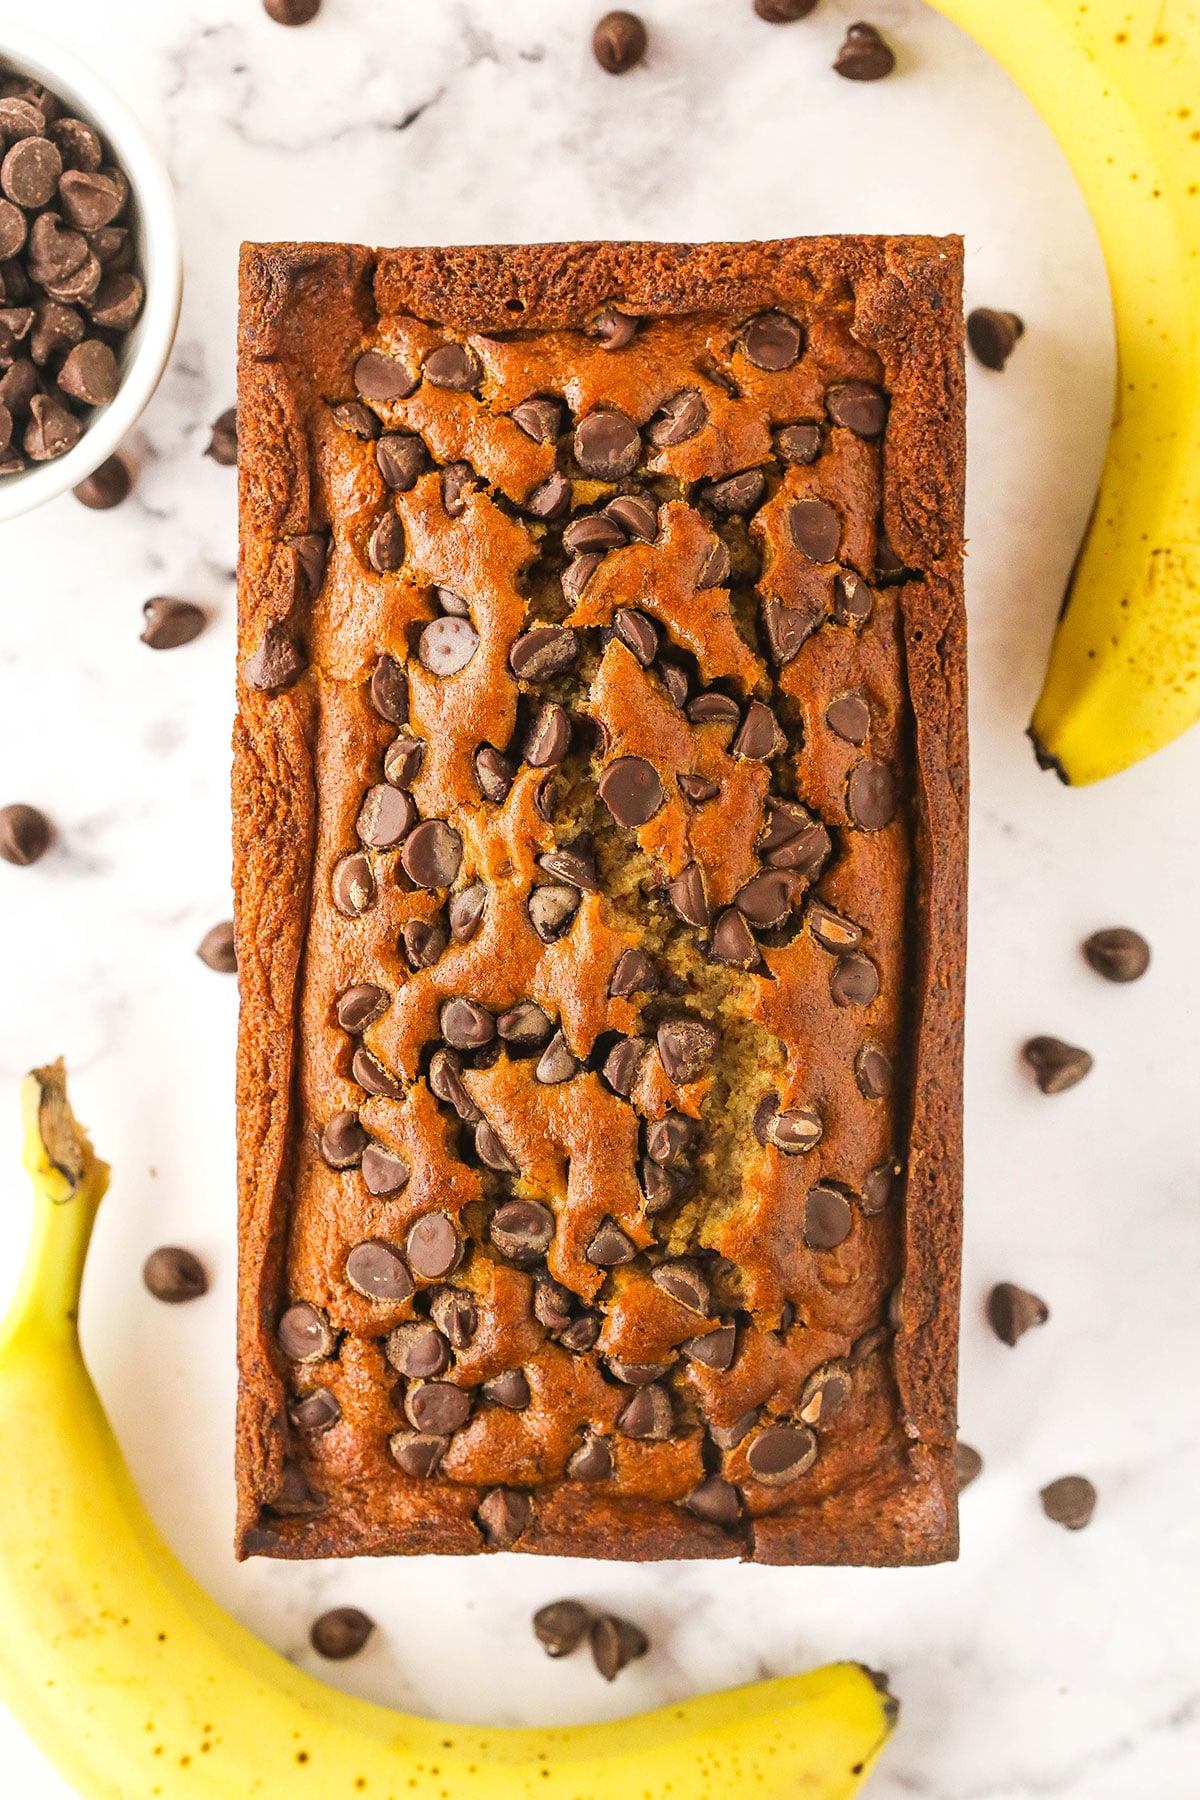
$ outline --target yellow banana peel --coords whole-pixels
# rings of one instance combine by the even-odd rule
[[[0,1696],[85,1800],[405,1800],[726,1800],[730,1794],[772,1800],[847,1800],[858,1791],[894,1725],[897,1708],[881,1680],[857,1664],[839,1664],[670,1706],[614,1724],[548,1729],[492,1729],[420,1719],[359,1701],[316,1681],[277,1655],[219,1610],[172,1556],[142,1505],[82,1360],[75,1319],[89,1238],[109,1174],[71,1114],[61,1062],[30,1075],[25,1088],[25,1163],[34,1180],[36,1219],[27,1268],[0,1340],[0,1413],[20,1422],[21,1454],[0,1458]]]
[[[1094,782],[1138,762],[1200,720],[1200,0],[932,0],[935,7],[972,35],[1006,67],[1052,127],[1088,200],[1104,251],[1111,283],[1118,351],[1118,380],[1112,431],[1095,511],[1072,576],[1030,732],[1040,758],[1073,785]]]

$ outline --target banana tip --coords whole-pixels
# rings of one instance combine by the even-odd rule
[[[1070,785],[1069,777],[1061,761],[1045,747],[1032,726],[1025,732],[1031,743],[1038,766],[1043,770],[1053,772],[1066,785]]]

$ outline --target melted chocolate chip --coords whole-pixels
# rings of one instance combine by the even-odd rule
[[[423,365],[425,377],[435,386],[442,389],[466,392],[478,387],[482,373],[478,360],[467,346],[459,343],[447,342],[426,353]]]
[[[667,893],[670,905],[680,919],[699,928],[707,928],[711,922],[711,914],[705,894],[703,880],[699,865],[693,861],[668,884]]]
[[[581,648],[579,636],[572,628],[559,626],[540,626],[527,631],[516,640],[510,652],[509,665],[517,679],[533,682],[549,679],[570,669],[577,661]]]
[[[605,1059],[602,1070],[603,1078],[612,1090],[624,1098],[630,1095],[641,1063],[649,1047],[648,1039],[637,1037],[621,1037],[612,1048]]]
[[[623,951],[615,966],[609,984],[609,995],[616,998],[628,998],[638,991],[656,991],[658,984],[655,966],[649,954],[637,947]]]
[[[715,510],[729,514],[746,515],[752,512],[761,504],[766,492],[766,479],[761,469],[753,469],[710,484],[701,490],[700,498]]]
[[[400,1254],[391,1246],[379,1240],[367,1240],[351,1249],[346,1262],[346,1277],[356,1291],[368,1299],[401,1302],[409,1298],[414,1290],[410,1273]]]
[[[617,824],[628,829],[645,824],[657,814],[664,802],[664,792],[660,778],[652,764],[640,757],[624,756],[607,765],[600,778],[597,791]]]
[[[660,640],[658,628],[644,613],[635,609],[623,608],[614,613],[613,624],[614,634],[631,652],[643,667],[649,667],[657,654]]]
[[[734,1526],[740,1518],[740,1498],[737,1488],[718,1475],[708,1477],[692,1490],[685,1503],[689,1511],[704,1522],[726,1527]]]
[[[743,335],[743,348],[747,359],[757,367],[765,371],[778,372],[791,367],[799,358],[803,340],[801,328],[795,319],[779,311],[768,311],[758,315],[749,322]]]
[[[614,521],[628,538],[645,542],[654,542],[658,534],[658,508],[652,496],[643,494],[617,495],[604,506],[603,511],[607,518]]]
[[[520,1411],[529,1406],[532,1395],[527,1378],[521,1369],[510,1369],[501,1372],[485,1381],[482,1386],[482,1394],[485,1399],[510,1411]]]
[[[295,1302],[284,1312],[276,1328],[276,1339],[284,1356],[293,1362],[312,1363],[328,1360],[335,1352],[337,1339],[324,1313],[306,1301]]]
[[[412,968],[420,969],[434,966],[445,950],[449,941],[449,935],[446,925],[440,920],[428,921],[420,919],[406,921],[401,931],[401,938],[407,960]]]
[[[534,929],[543,942],[552,943],[568,929],[578,910],[581,896],[575,887],[563,885],[545,885],[532,890],[528,904],[528,914]]]
[[[423,627],[418,642],[418,654],[421,664],[432,674],[444,678],[455,675],[469,664],[479,647],[479,634],[469,619],[452,616],[442,616],[431,621]]]
[[[337,910],[347,917],[359,917],[370,909],[374,903],[376,895],[375,883],[370,864],[366,856],[361,853],[349,853],[338,860],[332,872],[331,885],[332,897]]]
[[[420,1279],[431,1281],[440,1279],[455,1269],[463,1256],[463,1245],[448,1214],[436,1211],[417,1218],[409,1228],[405,1241],[405,1256],[412,1273]]]
[[[818,1453],[818,1444],[814,1433],[807,1427],[776,1425],[767,1427],[756,1435],[747,1452],[747,1463],[756,1481],[769,1486],[785,1485],[797,1479],[811,1467]]]
[[[459,998],[443,1003],[439,1019],[439,1027],[443,1038],[451,1047],[461,1050],[475,1050],[490,1042],[495,1034],[495,1019],[489,1011],[471,1000]]]
[[[428,889],[450,886],[458,874],[462,855],[462,840],[457,832],[443,820],[423,820],[406,838],[401,855],[401,862],[405,872],[417,887]]]
[[[884,829],[894,818],[898,802],[894,776],[889,766],[873,759],[863,759],[851,772],[847,787],[847,809],[853,823],[862,829],[872,831]]]
[[[377,350],[370,350],[359,356],[354,369],[354,382],[357,393],[366,401],[384,404],[409,397],[417,388],[419,380],[399,359]]]
[[[469,1393],[453,1384],[435,1379],[410,1386],[405,1394],[404,1411],[409,1422],[417,1431],[431,1435],[450,1435],[465,1423],[470,1414],[471,1398]]]
[[[369,692],[372,705],[381,718],[397,726],[404,726],[408,720],[408,684],[403,666],[388,654],[379,658],[372,675]]]
[[[724,965],[748,971],[761,965],[761,955],[744,919],[734,906],[723,910],[717,917],[709,949],[711,959]]]
[[[647,436],[654,449],[670,448],[691,438],[708,422],[708,408],[701,394],[695,390],[683,390],[664,403],[647,428]]]
[[[795,878],[789,873],[769,870],[752,877],[734,894],[734,905],[750,924],[761,930],[781,925],[790,915]]]
[[[380,437],[375,448],[376,465],[387,488],[394,492],[404,492],[411,489],[427,465],[427,457],[423,441],[415,435],[392,433]]]
[[[556,1085],[571,1079],[579,1072],[580,1064],[570,1050],[562,1030],[553,1035],[540,1057],[535,1069],[535,1080],[546,1085]]]
[[[860,694],[846,693],[835,698],[826,709],[826,722],[831,730],[844,741],[859,745],[864,742],[870,731],[871,717],[869,707]]]
[[[841,1190],[830,1185],[820,1184],[810,1190],[805,1202],[803,1238],[807,1247],[814,1250],[829,1250],[837,1247],[848,1237],[853,1223],[853,1216],[849,1200]]]
[[[553,767],[561,763],[567,755],[571,740],[571,723],[566,710],[558,703],[546,703],[540,707],[533,721],[525,749],[525,759],[534,767]]]
[[[614,1267],[630,1262],[637,1254],[636,1247],[616,1222],[610,1217],[606,1217],[596,1229],[588,1243],[585,1253],[586,1259],[596,1266],[604,1268]]]
[[[490,1228],[490,1241],[498,1253],[519,1266],[528,1266],[542,1258],[553,1240],[555,1229],[554,1214],[538,1201],[512,1200],[502,1204],[493,1215]]]
[[[416,808],[410,796],[399,788],[389,784],[376,786],[367,791],[356,821],[357,835],[365,845],[379,849],[391,849],[400,844],[416,822]]]
[[[513,409],[511,416],[524,434],[538,443],[550,443],[555,441],[562,428],[563,409],[560,401],[547,397],[535,397],[521,403]]]
[[[502,803],[509,793],[514,777],[514,770],[508,759],[490,744],[484,744],[476,752],[474,762],[476,778],[483,796],[494,803]]]
[[[530,1052],[540,1049],[548,1043],[554,1032],[553,1022],[535,1002],[522,1002],[500,1015],[496,1022],[498,1035],[516,1052]]]
[[[641,440],[636,426],[624,413],[614,409],[594,411],[579,422],[574,432],[574,452],[576,462],[585,473],[597,479],[615,481],[632,473],[637,466],[641,452]]]
[[[533,1518],[533,1501],[529,1494],[512,1488],[498,1487],[485,1496],[478,1510],[477,1519],[489,1547],[498,1550],[511,1548],[527,1530]]]
[[[605,1438],[589,1433],[582,1444],[571,1454],[566,1465],[566,1473],[569,1479],[588,1481],[608,1479],[614,1471],[614,1461],[611,1448]],[[564,1652],[551,1652],[558,1655]]]
[[[710,1290],[708,1282],[698,1264],[689,1259],[678,1259],[661,1265],[651,1273],[654,1284],[688,1310],[707,1315],[710,1309]]]
[[[360,1044],[353,1054],[351,1068],[353,1079],[369,1094],[377,1097],[400,1098],[404,1092],[404,1084],[369,1050]]]
[[[708,1022],[688,1016],[677,1016],[664,1019],[657,1028],[657,1044],[667,1077],[675,1085],[685,1085],[699,1078],[707,1068],[719,1047],[721,1033]]]
[[[450,1443],[448,1437],[401,1430],[389,1437],[389,1449],[400,1470],[412,1479],[428,1479],[434,1475]]]
[[[408,789],[419,773],[424,759],[425,745],[422,741],[403,734],[390,744],[384,754],[383,772],[388,783],[396,788]]]
[[[616,1428],[622,1435],[639,1440],[663,1441],[671,1437],[674,1424],[673,1410],[669,1392],[664,1386],[653,1384],[636,1390],[616,1418]]]
[[[736,1327],[731,1321],[720,1325],[713,1331],[694,1336],[686,1340],[681,1347],[685,1355],[709,1368],[723,1372],[732,1367],[736,1345]]]
[[[422,1380],[432,1379],[445,1372],[451,1361],[450,1344],[432,1323],[422,1320],[398,1326],[388,1335],[385,1345],[387,1360],[397,1372],[411,1379]]]
[[[525,510],[539,520],[550,521],[562,515],[569,507],[572,496],[572,487],[568,478],[559,471],[555,471],[544,481],[534,488],[525,501]]]
[[[370,1193],[377,1197],[392,1197],[402,1191],[407,1184],[411,1173],[410,1165],[403,1156],[388,1151],[378,1144],[373,1143],[368,1145],[363,1154],[361,1169],[364,1183]]]
[[[837,513],[827,502],[817,499],[805,499],[794,502],[788,513],[789,528],[793,543],[800,553],[815,563],[830,563],[836,558],[841,539],[841,522]]]
[[[698,1136],[699,1128],[695,1120],[676,1112],[668,1112],[662,1119],[653,1121],[647,1126],[646,1145],[649,1158],[660,1166],[672,1165],[691,1148]]]
[[[875,438],[882,432],[886,423],[888,411],[887,397],[877,386],[860,380],[852,380],[832,387],[826,392],[826,407],[832,422],[851,431],[862,438]]]
[[[860,952],[840,957],[834,968],[830,982],[831,995],[837,1006],[868,1006],[875,1000],[879,991],[879,977],[877,968],[870,958]]]

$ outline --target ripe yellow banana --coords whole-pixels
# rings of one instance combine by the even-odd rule
[[[1039,755],[1071,784],[1086,784],[1120,771],[1171,741],[1200,718],[1200,0],[932,0],[935,6],[988,48],[1026,91],[1056,133],[1089,203],[1107,260],[1114,303],[1119,368],[1114,420],[1097,505],[1071,581],[1030,731]]]
[[[298,1671],[220,1611],[171,1555],[142,1506],[82,1361],[75,1320],[88,1241],[109,1174],[70,1112],[62,1063],[37,1071],[26,1081],[26,1162],[35,1184],[36,1228],[22,1284],[0,1339],[0,1416],[20,1420],[21,1454],[0,1458],[0,1695],[86,1800],[278,1800],[289,1794],[320,1800],[706,1800],[737,1793],[767,1800],[850,1800],[873,1764],[895,1721],[896,1705],[879,1682],[857,1664],[836,1665],[675,1705],[612,1725],[534,1730],[489,1729],[424,1720],[351,1699]]]

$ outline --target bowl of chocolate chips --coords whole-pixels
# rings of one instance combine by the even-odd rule
[[[179,233],[171,184],[157,151],[126,103],[73,53],[21,27],[0,24],[0,522],[15,517],[82,483],[114,453],[146,406],[166,366],[178,319],[182,280]]]

